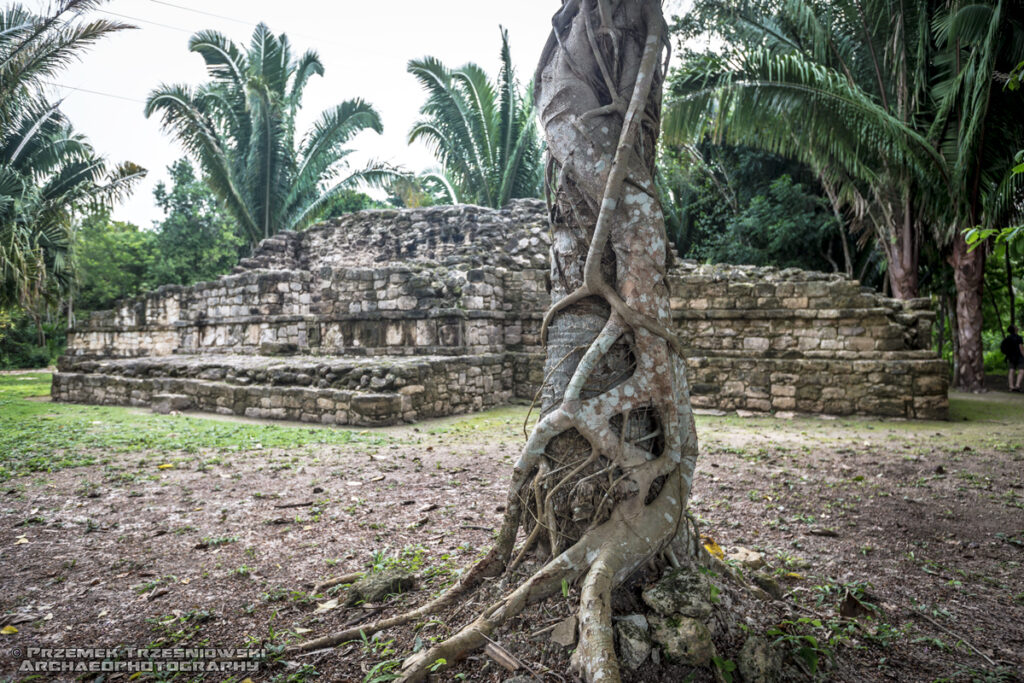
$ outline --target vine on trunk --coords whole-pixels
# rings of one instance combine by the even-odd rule
[[[557,13],[535,77],[537,108],[549,142],[546,185],[553,240],[551,263],[553,303],[542,323],[548,353],[541,416],[514,468],[504,520],[493,549],[445,594],[414,611],[298,645],[290,653],[327,647],[421,618],[444,608],[481,582],[517,566],[529,551],[551,559],[451,637],[408,658],[403,665],[401,680],[415,681],[469,651],[486,645],[495,629],[529,605],[561,591],[564,582],[581,582],[580,637],[573,664],[588,681],[617,681],[620,677],[613,644],[611,593],[641,566],[658,557],[677,566],[681,555],[691,556],[701,548],[687,523],[686,508],[696,461],[697,444],[679,342],[671,330],[664,219],[654,184],[655,153],[660,123],[661,93],[667,62],[667,29],[658,0],[566,0]],[[517,553],[514,545],[521,528],[527,536]]]

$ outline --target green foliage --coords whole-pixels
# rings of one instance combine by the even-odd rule
[[[702,145],[665,148],[659,160],[658,184],[668,232],[678,251],[683,257],[719,262],[804,268],[827,271],[839,270],[844,261],[842,241],[846,239],[812,173],[803,164],[747,147],[718,146],[705,141]],[[858,265],[871,258],[871,250],[847,244]]]
[[[152,271],[157,260],[155,234],[140,230],[136,225],[111,220],[108,211],[104,209],[85,216],[75,235],[75,268],[78,278],[77,308],[85,311],[111,308],[116,300],[137,295],[152,285]]]
[[[717,655],[712,657],[712,662],[723,680],[727,683],[732,683],[735,679],[734,675],[737,669],[737,665],[732,659],[725,659]]]
[[[343,161],[350,151],[344,145],[363,130],[383,131],[379,116],[371,105],[360,99],[347,100],[323,112],[301,139],[296,141],[296,119],[306,85],[311,77],[325,72],[317,52],[308,51],[295,60],[287,35],[274,36],[265,24],[257,25],[247,51],[216,31],[202,31],[190,37],[189,48],[205,60],[209,81],[195,88],[184,85],[161,85],[148,96],[145,115],[160,114],[165,129],[171,132],[200,163],[208,183],[234,219],[250,246],[280,230],[302,230],[330,213],[346,192],[359,183],[379,184],[396,174],[378,163],[353,172]]]
[[[848,211],[851,227],[870,226],[891,260],[890,246],[909,228],[911,241],[920,240],[928,229],[940,247],[949,243],[963,226],[999,227],[1020,211],[1020,176],[1007,176],[1012,161],[1006,150],[1024,145],[1024,128],[1019,123],[1019,101],[1009,89],[993,87],[1019,60],[1013,36],[1020,26],[1009,19],[1004,1],[951,6],[917,1],[895,5],[879,0],[858,4],[823,4],[800,0],[778,3],[737,3],[703,0],[694,16],[676,25],[688,34],[713,33],[725,42],[721,51],[699,55],[689,53],[671,79],[665,138],[678,143],[704,139],[748,145],[804,161],[819,173]]]
[[[457,202],[454,190],[442,174],[430,173],[417,176],[405,176],[395,179],[389,184],[387,201],[392,206],[400,208],[410,208],[425,207],[447,203],[452,204]]]
[[[824,199],[809,194],[801,184],[793,182],[789,175],[781,175],[769,185],[766,193],[754,196],[743,210],[728,220],[721,232],[711,235],[705,243],[695,245],[690,253],[699,258],[719,262],[796,267],[821,270],[828,269],[827,260],[837,229]]]
[[[187,159],[180,159],[170,166],[171,189],[160,182],[154,190],[156,202],[166,216],[156,227],[155,246],[157,253],[150,278],[152,285],[173,284],[188,285],[201,281],[212,280],[232,270],[245,246],[245,239],[238,234],[235,222],[220,205],[207,184],[197,177],[191,164]]]
[[[43,302],[53,301],[66,292],[72,281],[70,252],[73,241],[71,230],[74,213],[96,204],[109,204],[128,192],[145,171],[129,162],[113,168],[74,130],[59,109],[59,105],[48,102],[42,91],[48,79],[52,78],[85,49],[109,33],[125,29],[126,25],[104,20],[85,20],[84,15],[99,3],[94,0],[61,0],[45,15],[36,14],[16,4],[0,8],[0,306],[20,305],[38,310]]]
[[[386,208],[387,205],[379,201],[375,200],[366,194],[353,189],[348,189],[340,193],[332,208],[326,217],[329,218],[335,218],[345,214],[356,212],[369,209],[377,209]]]
[[[59,321],[34,320],[29,314],[19,309],[0,310],[0,369],[38,368],[53,365],[63,352],[66,340],[65,324]]]
[[[531,86],[522,91],[516,80],[511,61],[507,30],[502,29],[501,69],[496,82],[491,82],[481,67],[471,62],[457,69],[450,69],[432,56],[410,61],[407,69],[428,93],[428,99],[420,110],[422,117],[409,132],[409,143],[422,139],[431,149],[443,167],[443,176],[433,176],[443,184],[452,202],[464,202],[499,208],[513,198],[539,196],[542,165],[541,148],[535,120]]]
[[[196,177],[192,164],[185,158],[170,165],[171,188],[160,182],[154,190],[155,201],[164,211],[166,217],[151,231],[141,230],[132,224],[111,221],[108,210],[102,209],[86,215],[76,232],[74,258],[79,289],[74,303],[80,312],[111,308],[118,299],[135,296],[164,284],[190,285],[196,282],[215,279],[231,270],[245,246],[244,239],[236,233],[235,224],[205,183]]]
[[[795,620],[783,620],[779,625],[768,630],[767,634],[775,637],[774,644],[787,646],[794,655],[802,661],[811,675],[817,674],[823,659],[830,659],[834,654],[829,644],[822,643],[813,633],[813,629],[823,629],[822,620],[803,617]]]

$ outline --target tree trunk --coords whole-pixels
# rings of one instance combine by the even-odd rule
[[[952,350],[952,368],[953,386],[959,386],[959,343],[958,330],[959,326],[957,320],[955,305],[948,293],[942,294],[942,301],[948,323]]]
[[[1000,338],[1006,335],[1006,329],[1003,323],[1001,310],[995,294],[995,287],[986,287],[990,297],[990,302],[994,309],[999,327]]]
[[[919,292],[918,272],[919,266],[919,253],[916,228],[908,196],[903,201],[900,213],[901,223],[895,225],[895,239],[885,245],[888,262],[888,277],[893,298],[905,300],[917,297]]]
[[[693,548],[685,511],[696,461],[696,438],[679,343],[672,331],[666,272],[667,244],[664,219],[653,180],[659,127],[667,29],[658,0],[567,0],[553,19],[553,32],[543,52],[535,81],[537,109],[547,137],[547,183],[553,241],[551,252],[552,304],[541,328],[548,348],[541,416],[514,471],[504,523],[491,556],[504,568],[515,565],[532,549],[549,560],[545,566],[472,624],[442,643],[406,661],[403,676],[416,679],[432,663],[486,643],[487,634],[529,603],[561,590],[562,581],[581,581],[579,644],[573,656],[574,666],[587,681],[619,681],[614,649],[610,599],[612,591],[643,564],[667,551],[675,555]],[[527,531],[527,539],[513,559],[512,548],[519,527]]]
[[[566,584],[580,582],[579,639],[572,664],[589,683],[620,681],[612,630],[611,593],[651,559],[673,563],[702,552],[685,513],[698,451],[679,341],[672,332],[666,272],[667,248],[664,219],[653,180],[668,32],[658,0],[566,0],[557,14],[535,78],[537,109],[548,140],[547,186],[553,242],[551,252],[552,305],[542,323],[541,336],[548,345],[540,418],[513,470],[503,524],[488,555],[462,575],[458,584],[432,603],[403,615],[301,644],[288,653],[327,647],[431,614],[479,583],[481,577],[510,572],[531,550],[543,561],[542,567],[480,613],[477,618],[445,640],[421,650],[403,663],[400,681],[417,681],[489,642],[491,633],[530,604],[561,592]],[[523,544],[515,551],[518,530],[527,532]]]
[[[1016,300],[1013,282],[1013,274],[1012,263],[1010,253],[1010,244],[1004,245],[1005,265],[1007,276],[1007,287],[1009,298],[1010,320],[1010,326],[1016,327]]]
[[[956,288],[956,333],[958,343],[956,347],[957,358],[955,383],[957,387],[965,391],[980,392],[984,390],[984,367],[982,338],[983,320],[982,303],[984,279],[985,251],[983,247],[970,251],[962,234],[957,230],[949,260],[953,268]]]

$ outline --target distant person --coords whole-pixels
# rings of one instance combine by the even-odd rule
[[[1001,344],[1000,350],[1006,357],[1009,369],[1008,382],[1010,392],[1022,393],[1022,381],[1024,381],[1024,341],[1018,332],[1016,327],[1012,325],[1008,329],[1008,334]]]

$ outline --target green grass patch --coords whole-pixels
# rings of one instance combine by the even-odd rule
[[[973,394],[955,393],[950,395],[950,420],[956,422],[966,421],[971,422],[996,421],[1000,422],[1021,423],[1024,419],[1024,405],[1020,399],[1019,395],[991,392],[986,394]]]
[[[32,401],[27,398],[49,395],[51,376],[47,373],[0,376],[0,481],[35,472],[51,472],[66,468],[93,464],[107,454],[155,451],[163,455],[204,453],[214,455],[273,448],[297,448],[307,446],[357,444],[381,445],[395,441],[393,437],[379,433],[316,427],[304,427],[238,423],[187,416],[170,416],[142,413],[135,409],[107,406],[90,406]]]

